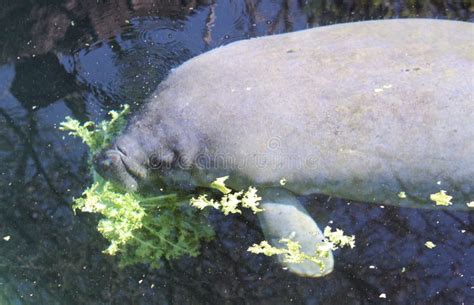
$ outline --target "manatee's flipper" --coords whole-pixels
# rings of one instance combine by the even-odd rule
[[[315,255],[316,245],[321,243],[324,238],[323,233],[313,219],[298,201],[293,194],[283,189],[277,188],[260,190],[259,194],[263,197],[260,206],[265,210],[257,214],[264,234],[267,241],[273,246],[281,248],[287,245],[280,242],[280,239],[290,237],[294,241],[298,241],[301,246],[301,251],[310,255]],[[288,268],[290,272],[303,276],[310,277],[322,277],[332,272],[334,265],[334,259],[331,251],[327,258],[323,258],[324,269],[321,269],[316,263],[309,261],[305,261],[301,263],[288,263],[283,261],[283,256],[279,256],[279,260],[281,264]]]

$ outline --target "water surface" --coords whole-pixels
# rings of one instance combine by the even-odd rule
[[[86,0],[45,1],[4,0],[0,8],[0,237],[11,237],[0,241],[0,304],[360,304],[472,304],[474,297],[474,234],[474,213],[405,209],[350,202],[323,196],[304,198],[307,208],[322,223],[332,222],[357,238],[357,247],[353,250],[337,251],[335,271],[323,279],[299,278],[284,271],[270,259],[249,254],[245,251],[248,245],[264,239],[253,215],[224,217],[216,213],[210,216],[218,234],[214,242],[204,245],[200,258],[185,258],[155,271],[144,265],[118,269],[117,258],[105,256],[100,252],[108,245],[95,230],[96,218],[85,214],[74,216],[71,210],[71,197],[77,197],[90,182],[87,165],[87,151],[80,141],[65,136],[57,127],[67,114],[84,121],[105,119],[107,111],[129,102],[136,110],[172,68],[192,57],[211,49],[237,40],[292,31],[336,23],[373,19],[415,17],[474,21],[474,7],[469,0],[432,0],[382,1],[378,0],[254,1],[182,1],[122,0],[108,1]],[[423,244],[429,239],[438,246],[430,251]]]

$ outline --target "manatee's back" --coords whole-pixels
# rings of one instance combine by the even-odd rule
[[[241,41],[209,52],[192,59],[173,71],[160,88],[150,110],[161,114],[165,122],[182,124],[192,132],[196,129],[207,137],[209,151],[237,167],[240,175],[248,177],[256,183],[274,183],[285,177],[291,190],[303,193],[318,191],[358,200],[375,201],[397,200],[396,195],[400,190],[421,197],[439,188],[448,189],[462,198],[474,194],[474,116],[473,86],[474,72],[474,26],[470,23],[435,20],[407,19],[355,23],[324,27],[293,33]]]

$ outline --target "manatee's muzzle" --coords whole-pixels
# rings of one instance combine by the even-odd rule
[[[146,178],[146,168],[128,156],[121,150],[113,146],[112,148],[105,150],[94,156],[93,161],[94,167],[99,174],[105,179],[117,184],[127,190],[132,191],[138,190],[139,182]]]

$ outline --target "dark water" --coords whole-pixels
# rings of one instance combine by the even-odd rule
[[[107,244],[95,230],[96,219],[90,215],[73,215],[70,208],[71,198],[79,195],[89,182],[85,147],[78,141],[65,136],[57,127],[67,114],[80,119],[101,120],[107,111],[124,102],[139,106],[171,69],[186,60],[207,50],[240,39],[292,31],[326,24],[372,19],[412,17],[443,18],[474,21],[474,5],[468,0],[394,0],[238,1],[69,0],[65,1],[2,0],[0,4],[0,237],[10,236],[9,240],[0,239],[0,304],[338,304],[474,304],[474,213],[403,209],[348,202],[321,196],[306,199],[308,209],[324,224],[331,220],[348,233],[357,235],[356,249],[337,251],[335,271],[323,279],[304,279],[288,274],[267,258],[248,254],[245,250],[248,245],[263,239],[253,216],[225,217],[216,214],[211,216],[217,232],[217,240],[203,246],[203,255],[195,259],[186,258],[155,271],[144,265],[119,270],[116,259],[100,254]],[[423,244],[429,239],[438,246],[430,251]],[[384,292],[387,298],[378,298]]]

